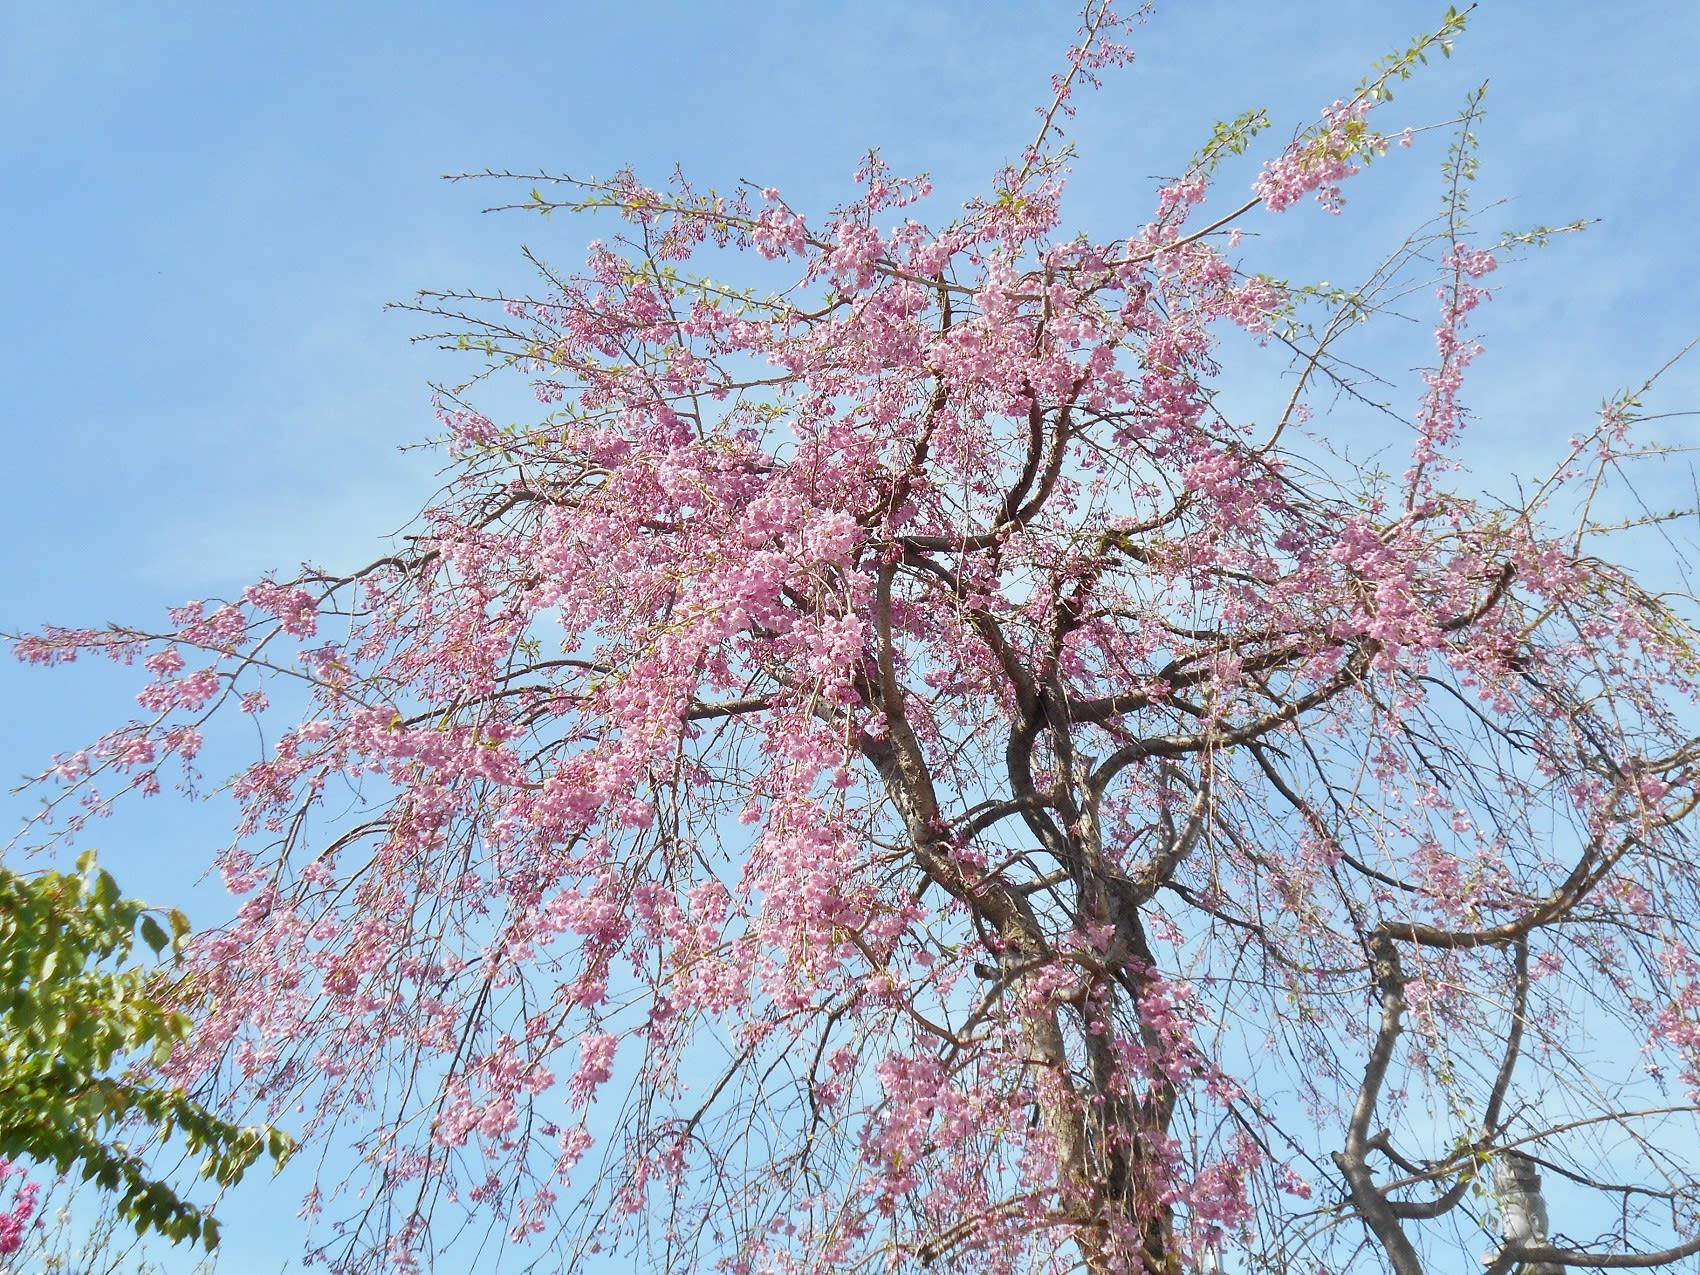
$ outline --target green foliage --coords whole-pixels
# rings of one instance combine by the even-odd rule
[[[1358,86],[1356,97],[1369,95],[1384,101],[1392,101],[1391,82],[1409,80],[1419,65],[1428,65],[1428,54],[1432,51],[1440,53],[1442,57],[1450,58],[1453,44],[1465,28],[1467,16],[1477,7],[1473,3],[1461,11],[1454,7],[1449,7],[1438,29],[1429,33],[1415,36],[1407,47],[1397,51],[1375,64],[1369,76]]]
[[[1211,139],[1193,158],[1188,170],[1189,174],[1210,177],[1225,157],[1245,154],[1253,141],[1270,123],[1266,109],[1258,107],[1243,112],[1231,121],[1218,121],[1213,125]]]
[[[43,1224],[32,1229],[32,1249],[13,1258],[15,1270],[27,1270],[33,1275],[216,1275],[218,1254],[202,1254],[193,1260],[173,1250],[167,1269],[134,1233],[130,1225],[115,1214],[110,1196],[102,1199],[98,1208],[91,1211],[81,1196],[59,1202],[57,1208],[43,1214]]]
[[[1456,221],[1468,208],[1467,191],[1479,172],[1478,139],[1475,129],[1481,122],[1487,87],[1485,83],[1469,94],[1458,122],[1458,130],[1450,147],[1443,171],[1449,184],[1447,203],[1449,215]]]
[[[289,1136],[268,1127],[240,1127],[214,1115],[182,1091],[128,1065],[139,1057],[162,1063],[191,1030],[191,1021],[171,1006],[160,973],[127,964],[138,937],[157,956],[179,957],[190,926],[179,910],[154,911],[121,895],[113,878],[85,851],[72,875],[53,870],[25,876],[0,866],[0,1156],[50,1163],[63,1175],[78,1169],[82,1179],[116,1196],[117,1212],[142,1232],[216,1246],[217,1221],[150,1176],[142,1156],[117,1139],[127,1129],[144,1125],[162,1138],[178,1137],[191,1153],[201,1155],[200,1174],[222,1185],[233,1184],[265,1152],[280,1168],[294,1148]]]

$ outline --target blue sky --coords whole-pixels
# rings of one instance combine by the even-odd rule
[[[501,189],[442,183],[440,174],[487,168],[605,174],[628,162],[658,182],[678,163],[700,184],[771,183],[799,208],[820,211],[846,194],[858,157],[876,144],[899,171],[930,170],[945,200],[969,197],[1033,134],[1035,106],[1072,30],[1071,5],[994,0],[702,3],[148,3],[0,0],[0,343],[7,466],[0,630],[117,619],[150,624],[183,598],[228,595],[269,567],[364,561],[431,495],[435,460],[396,448],[434,432],[425,382],[472,370],[409,341],[417,320],[383,308],[425,286],[526,287],[521,242],[572,266],[590,233],[568,221],[479,215]],[[1480,199],[1512,201],[1488,220],[1519,224],[1599,217],[1600,224],[1495,278],[1502,290],[1480,324],[1490,349],[1468,394],[1497,464],[1561,442],[1608,393],[1641,379],[1700,330],[1694,221],[1700,114],[1700,8],[1673,0],[1623,5],[1485,0],[1453,60],[1436,65],[1388,109],[1401,124],[1443,119],[1490,76]],[[1443,4],[1183,1],[1161,7],[1139,38],[1140,62],[1081,105],[1073,219],[1097,235],[1125,234],[1148,210],[1153,176],[1177,171],[1218,119],[1265,104],[1281,136],[1356,83],[1370,63],[1439,18]],[[15,777],[128,715],[132,678],[94,667],[47,674],[0,664],[0,770]],[[160,800],[104,827],[95,841],[132,891],[216,921],[222,902],[193,883],[219,840],[226,812]],[[1293,224],[1293,251],[1390,245],[1435,208],[1441,142],[1395,153],[1338,224],[1307,207]],[[290,1193],[257,1185],[231,1201],[225,1272],[276,1272],[298,1237]],[[1700,404],[1700,376],[1685,368],[1670,381],[1662,406]],[[3,798],[9,826],[31,807],[28,795]]]

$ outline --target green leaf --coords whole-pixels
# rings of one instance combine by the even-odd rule
[[[170,940],[162,926],[151,916],[144,916],[141,922],[140,931],[143,940],[156,956],[161,955],[166,947],[170,944]]]

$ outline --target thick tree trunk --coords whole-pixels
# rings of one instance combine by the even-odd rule
[[[1175,1107],[1172,1088],[1141,1104],[1132,1098],[1132,1079],[1116,1070],[1108,1047],[1085,1029],[1090,1012],[1085,999],[1030,1014],[1026,1028],[1027,1046],[1041,1076],[1040,1114],[1057,1147],[1057,1185],[1066,1215],[1076,1222],[1076,1238],[1086,1269],[1096,1275],[1142,1269],[1149,1275],[1174,1275],[1180,1268],[1174,1245],[1173,1206],[1158,1201],[1155,1180],[1163,1178],[1165,1167],[1149,1173],[1142,1161],[1151,1136],[1164,1136]],[[1078,1078],[1067,1054],[1065,1016],[1078,1014],[1087,1063],[1086,1073]]]

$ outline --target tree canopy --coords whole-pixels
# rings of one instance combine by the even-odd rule
[[[122,1138],[138,1129],[179,1136],[190,1154],[201,1156],[200,1174],[223,1185],[232,1184],[265,1152],[280,1166],[292,1149],[288,1137],[270,1128],[237,1126],[210,1111],[176,1084],[127,1068],[140,1055],[161,1063],[189,1036],[192,1020],[177,1007],[179,990],[161,972],[128,963],[138,935],[155,956],[180,952],[190,926],[175,908],[156,913],[137,900],[123,898],[112,876],[85,850],[74,874],[51,870],[26,875],[0,866],[0,1156],[52,1165],[58,1174],[75,1174],[113,1196],[117,1214],[142,1231],[216,1246],[219,1226],[213,1217],[183,1199]],[[17,1204],[33,1206],[36,1197],[26,1185]],[[0,1228],[0,1241],[21,1238]]]
[[[1641,573],[1648,541],[1676,519],[1612,494],[1665,444],[1642,409],[1651,386],[1510,480],[1471,471],[1473,323],[1500,266],[1552,232],[1483,236],[1471,218],[1475,98],[1454,123],[1442,211],[1355,283],[1304,285],[1260,272],[1241,234],[1277,215],[1341,215],[1344,188],[1401,139],[1381,122],[1392,94],[1430,55],[1445,51],[1464,18],[1452,12],[1287,140],[1270,146],[1251,190],[1220,187],[1268,122],[1255,111],[1218,126],[1140,225],[1098,242],[1064,220],[1076,97],[1127,60],[1130,18],[1091,0],[1035,136],[983,197],[925,224],[931,189],[869,157],[842,207],[818,217],[773,189],[492,173],[541,213],[582,216],[605,234],[580,272],[535,257],[536,293],[431,292],[417,306],[448,343],[483,354],[480,378],[439,398],[451,478],[396,550],[354,571],[312,570],[190,604],[161,628],[43,629],[17,651],[46,664],[91,652],[143,663],[144,714],[50,776],[96,804],[194,761],[209,717],[290,715],[264,754],[233,783],[242,813],[219,866],[243,902],[238,922],[195,940],[179,1007],[197,1022],[162,1075],[281,1108],[302,1104],[309,1141],[353,1125],[366,1177],[320,1185],[318,1250],[340,1271],[425,1269],[467,1227],[550,1270],[603,1251],[648,1270],[1186,1271],[1452,1268],[1459,1245],[1490,1246],[1489,1275],[1524,1262],[1656,1267],[1700,1250],[1700,872],[1686,830],[1700,795],[1694,599]],[[1409,386],[1354,364],[1359,331],[1432,304],[1430,363]],[[1546,1235],[1525,1195],[1531,1163],[1610,1201],[1600,1233]],[[542,418],[500,425],[476,407],[477,380],[528,381]],[[1621,1036],[1616,1060],[1581,1059],[1588,1041]]]

